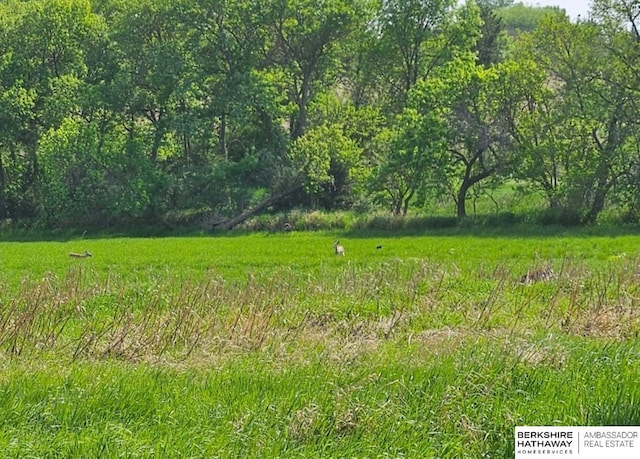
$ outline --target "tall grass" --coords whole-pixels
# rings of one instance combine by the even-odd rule
[[[331,252],[335,233],[293,234],[206,238],[128,239],[2,244],[1,267],[5,283],[0,300],[0,457],[513,457],[513,426],[527,424],[639,424],[637,375],[640,360],[637,238],[523,237],[420,237],[340,234],[348,255],[336,258]],[[557,277],[525,286],[518,282],[524,271],[552,266]],[[66,253],[87,248],[95,254],[91,259],[70,261]]]
[[[347,264],[340,267],[324,267],[313,275],[284,268],[268,273],[250,273],[245,281],[227,280],[212,271],[207,271],[196,281],[168,276],[145,285],[111,277],[101,278],[88,267],[73,267],[62,277],[49,275],[37,280],[25,280],[17,292],[3,301],[0,310],[0,351],[7,357],[51,352],[74,360],[84,357],[137,359],[171,354],[182,360],[196,351],[214,347],[259,349],[276,343],[298,345],[306,339],[322,334],[324,339],[363,334],[382,340],[453,328],[465,333],[483,333],[497,331],[505,336],[532,333],[541,335],[554,331],[569,335],[632,339],[640,327],[639,301],[637,261],[627,262],[617,270],[593,271],[567,260],[562,261],[557,279],[533,285],[520,285],[518,273],[500,265],[491,271],[483,267],[473,273],[422,260],[392,260],[375,267]]]
[[[49,367],[9,366],[1,383],[0,448],[6,457],[44,456],[77,457],[159,457],[279,457],[512,457],[514,424],[635,424],[640,420],[637,408],[637,347],[619,343],[605,348],[551,339],[538,346],[516,346],[510,351],[490,337],[461,342],[443,341],[452,348],[437,351],[426,349],[427,341],[406,346],[394,342],[349,362],[325,361],[321,353],[306,362],[270,362],[256,354],[238,356],[232,363],[182,367],[123,364],[111,361]],[[548,359],[539,359],[537,352],[550,352]]]

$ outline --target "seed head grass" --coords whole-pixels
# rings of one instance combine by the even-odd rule
[[[546,237],[396,236],[380,234],[295,233],[155,239],[99,239],[62,242],[0,243],[0,269],[3,286],[0,300],[0,457],[416,457],[512,457],[515,425],[638,425],[640,331],[637,237]],[[552,267],[555,277],[527,284],[519,283],[524,272]],[[336,258],[332,245],[339,238],[348,255]],[[92,258],[70,259],[68,252],[92,251]]]

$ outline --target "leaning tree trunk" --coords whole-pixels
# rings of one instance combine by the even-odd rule
[[[457,216],[458,220],[462,220],[466,218],[467,214],[466,213],[466,198],[468,191],[473,184],[466,178],[465,178],[458,191],[456,203]]]
[[[599,183],[596,187],[592,203],[588,212],[584,219],[585,223],[594,223],[599,215],[604,209],[607,194],[609,187],[608,185]]]
[[[492,167],[488,169],[484,169],[476,175],[471,175],[471,169],[475,161],[467,164],[467,167],[463,181],[458,191],[456,204],[457,208],[457,216],[458,220],[462,220],[466,218],[467,215],[466,210],[466,200],[469,189],[477,183],[497,172],[497,167]]]
[[[403,201],[402,210],[402,216],[405,217],[407,216],[409,206],[413,197],[415,193],[415,189],[412,189],[404,199]]]
[[[302,186],[297,183],[281,191],[269,196],[255,206],[244,211],[238,215],[228,220],[222,222],[214,226],[214,229],[228,230],[242,223],[249,218],[259,213],[268,207],[276,203],[300,188]]]

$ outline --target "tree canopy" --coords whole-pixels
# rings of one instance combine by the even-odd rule
[[[629,219],[640,220],[640,154],[638,134],[640,89],[640,5],[622,0],[594,0],[589,19],[572,22],[561,9],[528,7],[510,0],[339,0],[262,0],[251,2],[228,0],[7,0],[0,3],[0,201],[0,220],[37,222],[47,227],[95,227],[161,221],[169,215],[208,215],[211,221],[233,223],[255,212],[293,209],[384,209],[399,216],[422,211],[434,203],[449,203],[452,214],[464,220],[469,198],[515,182],[521,190],[542,193],[550,212],[572,213],[577,221],[594,222],[606,208],[619,208]]]

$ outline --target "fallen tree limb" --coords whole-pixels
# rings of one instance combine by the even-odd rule
[[[285,189],[270,195],[253,207],[245,210],[237,216],[214,225],[214,229],[226,230],[231,229],[251,217],[261,212],[265,209],[279,201],[294,192],[301,188],[301,184],[295,184]]]

